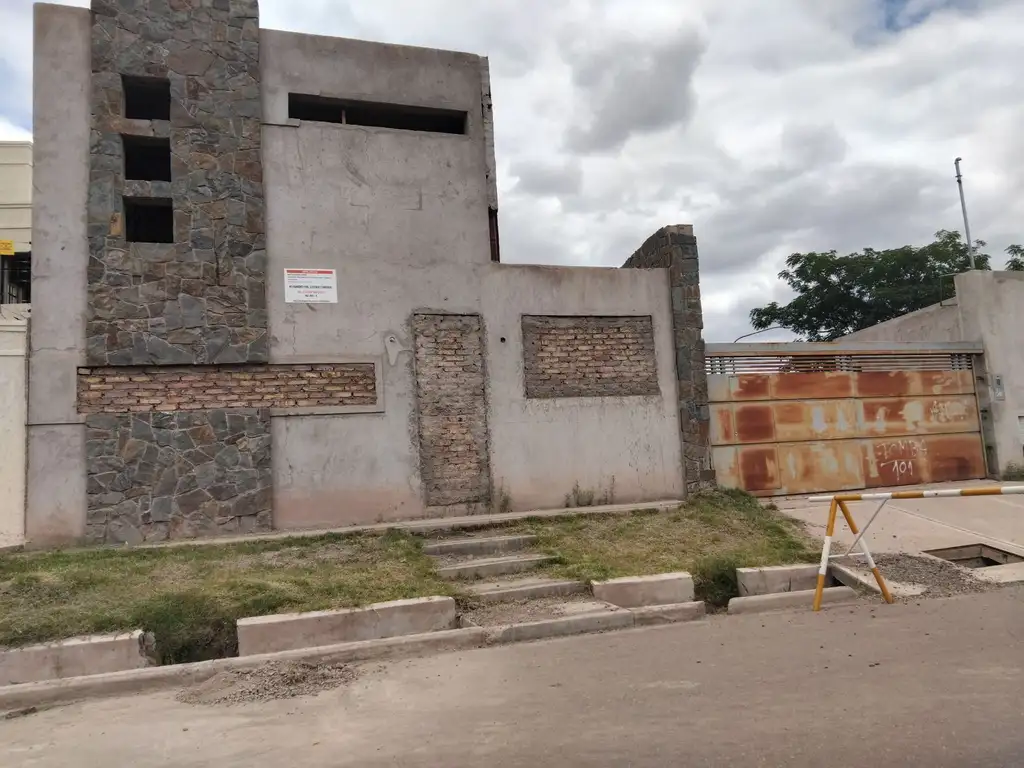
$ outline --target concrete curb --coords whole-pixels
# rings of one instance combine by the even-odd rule
[[[554,619],[495,627],[487,630],[488,643],[510,643],[605,631],[634,627],[634,615],[628,610],[615,610]]]
[[[730,615],[756,613],[797,608],[812,609],[815,590],[800,590],[800,591],[743,597],[735,597],[729,601],[727,610]],[[852,601],[857,598],[857,593],[853,588],[843,586],[823,589],[823,605]]]
[[[740,597],[790,592],[815,588],[819,566],[815,564],[796,564],[793,565],[741,568],[736,569]]]
[[[153,636],[139,630],[135,631],[74,637],[54,642],[0,650],[0,686],[26,684],[93,674],[111,673],[148,667],[155,662],[150,657],[153,650]]]
[[[626,577],[591,582],[591,588],[595,598],[621,607],[628,608],[656,605],[673,605],[693,601],[694,597],[694,584],[692,576],[686,572],[674,572],[646,576]]]
[[[485,590],[471,590],[471,599],[483,603],[490,603],[506,601],[581,594],[589,593],[589,587],[585,582],[571,581],[548,580],[529,584],[498,587]]]
[[[467,628],[421,634],[257,655],[158,667],[0,687],[0,711],[22,709],[27,707],[61,704],[86,698],[96,698],[149,692],[200,683],[225,670],[253,668],[268,662],[295,661],[314,661],[328,663],[345,663],[415,656],[481,647],[487,642],[487,632],[481,628]]]
[[[638,627],[647,626],[652,626],[703,619],[706,615],[706,607],[704,601],[697,601],[675,604],[647,606],[630,609],[634,617],[634,625]]]
[[[269,615],[245,618],[237,620],[238,650],[240,656],[256,655],[343,643],[375,640],[398,636],[414,635],[456,628],[456,605],[453,598],[443,595],[377,603],[360,608]]]

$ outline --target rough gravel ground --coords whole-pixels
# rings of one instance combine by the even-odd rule
[[[598,611],[611,611],[618,610],[615,606],[596,600],[591,595],[579,595],[511,601],[482,605],[465,612],[464,617],[476,625],[487,627],[538,621],[565,617]]]
[[[253,669],[225,670],[203,683],[180,692],[176,699],[181,702],[198,705],[230,705],[283,699],[316,694],[353,681],[358,673],[352,667],[339,664],[318,664],[298,662],[272,662]]]
[[[978,579],[968,569],[940,560],[908,554],[883,553],[875,556],[876,563],[887,580],[917,584],[927,587],[924,597],[948,597],[957,595],[987,591],[998,586]]]

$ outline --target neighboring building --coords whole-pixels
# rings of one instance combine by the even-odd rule
[[[956,299],[921,309],[848,335],[845,340],[868,342],[980,342],[984,353],[975,363],[975,375],[988,471],[996,476],[1005,473],[1009,465],[1024,466],[1024,343],[1021,339],[1021,330],[1024,326],[1024,272],[974,270],[955,276]]]
[[[341,526],[437,515],[562,506],[574,486],[621,503],[679,497],[711,481],[696,241],[689,226],[666,227],[647,240],[622,270],[501,265],[488,60],[467,54],[259,29],[256,0],[97,0],[90,9],[37,4],[35,22],[35,186],[26,530],[30,543],[129,542],[278,529]]]
[[[0,304],[12,304],[27,303],[30,298],[30,280],[29,267],[31,247],[32,163],[32,144],[28,142],[0,142]]]

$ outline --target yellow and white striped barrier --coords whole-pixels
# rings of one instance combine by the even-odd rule
[[[883,578],[871,554],[865,534],[889,499],[913,499],[1024,494],[1024,486],[986,486],[971,488],[900,491],[884,493],[847,493],[808,497],[809,502],[830,502],[828,519],[814,598],[813,611],[820,611],[823,593],[831,552],[831,545],[835,530],[837,512],[841,511],[851,531],[857,536],[848,551],[842,557],[851,554],[859,542],[863,554],[886,603],[892,603],[893,599]],[[846,502],[875,500],[882,501],[863,530],[859,531]]]

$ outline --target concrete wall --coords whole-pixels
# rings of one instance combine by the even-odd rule
[[[26,364],[28,319],[29,309],[27,305],[0,305],[0,405],[0,466],[0,549],[21,544],[24,540],[26,477],[27,368]]]
[[[411,319],[416,312],[479,314],[483,321],[491,498],[518,509],[561,506],[574,487],[623,502],[681,497],[685,493],[670,269],[579,269],[493,264],[488,211],[494,206],[494,167],[486,59],[465,54],[262,30],[260,34],[264,125],[262,130],[268,264],[266,291],[271,364],[374,362],[380,401],[367,412],[272,412],[273,527],[337,526],[455,512],[427,507],[421,480]],[[83,9],[38,4],[35,55],[36,176],[34,286],[29,413],[28,538],[40,545],[81,539],[85,531],[87,494],[84,427],[75,402],[75,370],[85,362],[86,242],[90,109],[90,13]],[[655,338],[658,394],[631,397],[525,398],[521,320],[522,315],[651,316]],[[289,120],[289,92],[464,110],[468,116],[465,136]],[[337,304],[291,304],[284,301],[283,271],[287,266],[337,269]]]
[[[88,253],[86,218],[88,190],[91,111],[91,15],[88,9],[46,4],[35,5],[34,72],[34,172],[32,277],[34,318],[30,328],[30,359],[28,497],[26,536],[33,543],[42,545],[78,539],[84,534],[86,517],[85,427],[76,407],[76,367],[85,363],[85,327]]]
[[[956,298],[940,304],[936,304],[847,335],[842,339],[869,342],[955,341],[963,341],[959,310]]]
[[[990,471],[1003,472],[1009,463],[1024,464],[1024,344],[1021,333],[1024,328],[1024,273],[971,271],[955,277],[964,340],[982,340],[985,349],[984,358],[987,392],[978,394],[981,402],[988,400],[990,430],[986,438],[995,453],[995,463],[989,467]],[[998,390],[996,377],[1002,380],[1002,395]]]
[[[31,248],[32,157],[32,144],[28,142],[0,142],[0,240],[13,240],[17,252],[28,252]]]

